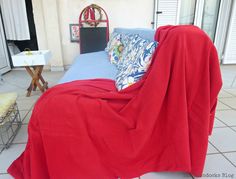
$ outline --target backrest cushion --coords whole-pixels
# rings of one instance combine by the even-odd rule
[[[135,45],[129,53],[134,54],[131,60],[125,60],[123,64],[119,66],[118,71],[116,77],[116,86],[118,90],[122,90],[139,81],[148,69],[149,66],[151,62],[152,56],[158,44],[158,43],[154,41],[150,41],[152,42],[140,40],[138,37],[138,40]]]
[[[121,40],[124,45],[124,49],[122,53],[122,55],[117,65],[118,70],[124,66],[128,65],[126,64],[129,63],[133,63],[131,62],[136,60],[136,59],[140,54],[145,47],[149,42],[150,41],[142,38],[137,34],[132,35],[122,34],[122,36]]]
[[[114,31],[112,31],[120,34],[137,34],[144,39],[151,41],[155,40],[154,39],[155,31],[154,29],[142,28],[114,28]]]
[[[121,37],[121,34],[120,33],[112,32],[111,36],[110,34],[110,39],[107,44],[107,47],[105,49],[106,52],[108,52],[112,49],[113,45],[117,42],[115,41],[120,41]]]
[[[121,39],[121,34],[114,32],[111,35],[111,36],[106,48],[105,49],[106,52],[108,53],[110,62],[113,64],[117,64],[121,56],[121,54],[123,50],[124,45],[122,44]]]

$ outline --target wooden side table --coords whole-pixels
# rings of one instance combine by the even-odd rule
[[[25,66],[25,68],[31,77],[32,79],[30,84],[28,88],[27,87],[27,92],[26,96],[29,97],[31,94],[32,89],[34,92],[38,86],[38,88],[39,88],[42,93],[46,90],[48,89],[48,82],[46,82],[42,76],[43,67],[45,66],[41,65],[38,65],[40,66],[36,66],[28,67],[30,66]],[[42,86],[40,83],[41,80]]]
[[[51,57],[51,52],[48,50],[41,50],[39,51],[25,51],[13,56],[12,55],[13,65],[16,66],[20,66],[25,68],[28,73],[31,77],[31,82],[28,88],[27,87],[27,92],[26,96],[29,97],[31,94],[32,90],[35,91],[38,86],[39,90],[43,93],[43,92],[48,89],[48,84],[44,79],[42,75],[42,73],[44,65],[46,65]]]

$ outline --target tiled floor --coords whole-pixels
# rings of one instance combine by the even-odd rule
[[[219,95],[219,102],[217,108],[216,117],[212,136],[210,136],[209,141],[208,153],[206,159],[203,177],[200,178],[236,178],[236,65],[231,65],[229,66],[221,66],[223,80],[224,82],[223,88]],[[5,149],[0,155],[0,179],[9,179],[13,178],[5,172],[14,159],[21,154],[25,147],[27,139],[27,128],[34,104],[41,94],[39,91],[33,92],[31,97],[25,97],[26,92],[25,89],[29,84],[30,78],[24,70],[16,70],[3,75],[4,81],[0,86],[0,93],[12,91],[17,92],[19,96],[17,100],[23,124],[11,147],[9,149]],[[182,173],[165,173],[149,173],[141,176],[141,179],[180,179],[195,178],[190,175]],[[49,86],[54,86],[64,73],[62,72],[44,72],[43,74],[45,78],[49,82]]]
[[[14,70],[4,75],[3,76],[4,82],[0,82],[0,93],[5,92],[17,92],[18,94],[17,102],[19,110],[20,110],[20,115],[23,120],[23,124],[16,137],[13,142],[13,143],[9,149],[5,149],[1,154],[0,152],[0,179],[12,179],[12,177],[11,176],[7,174],[7,169],[12,162],[13,161],[24,151],[26,144],[28,135],[27,134],[27,130],[28,124],[32,111],[34,104],[37,100],[40,97],[41,93],[39,90],[33,91],[32,92],[30,97],[26,97],[26,89],[29,85],[31,78],[24,70]],[[51,87],[57,84],[58,80],[63,76],[64,72],[51,72],[45,71],[47,72],[43,72],[43,76],[48,83],[49,83],[49,87]]]

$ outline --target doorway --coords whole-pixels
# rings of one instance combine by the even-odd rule
[[[215,39],[217,25],[217,22],[220,8],[220,4],[221,0],[182,0],[180,1],[179,24],[190,24],[198,26],[207,33],[212,40],[213,42]]]
[[[36,32],[34,19],[33,14],[32,0],[25,0],[26,10],[28,22],[30,36],[30,40],[20,40],[14,41],[14,42],[19,49],[20,51],[24,51],[24,49],[29,48],[27,49],[34,50],[38,50],[38,46]]]
[[[179,4],[180,8],[179,12],[179,24],[192,24],[197,26],[204,30],[208,35],[214,43],[216,47],[218,52],[219,58],[222,62],[227,36],[227,34],[230,17],[231,11],[232,0],[179,0]]]
[[[9,56],[7,46],[4,30],[4,28],[2,18],[1,9],[0,11],[0,74],[6,73],[7,72],[11,69],[10,64]]]
[[[13,67],[11,59],[11,55],[12,56],[22,51],[23,51],[27,48],[31,50],[38,50],[38,46],[35,26],[33,13],[32,0],[21,0],[17,1],[13,0],[3,0],[0,4],[1,13],[0,30],[0,65],[1,73],[4,73],[8,71]]]

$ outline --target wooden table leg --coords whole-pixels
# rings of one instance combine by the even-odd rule
[[[39,73],[39,78],[41,81],[45,89],[48,89],[48,84],[44,79],[41,74],[43,69],[42,67]]]
[[[36,66],[32,67],[32,69],[28,66],[25,67],[27,71],[31,77],[32,78],[31,83],[27,90],[28,91],[26,95],[28,98],[30,95],[32,90],[34,90],[35,91],[37,87],[39,88],[42,93],[47,89],[48,89],[47,84],[47,83],[43,78],[41,74],[43,69],[43,68],[42,64],[41,66]],[[43,84],[44,85],[41,85],[39,80],[41,80]]]
[[[42,93],[43,91],[44,93],[44,87],[40,84],[39,80],[39,76],[42,66],[36,66],[35,69],[34,77],[35,83]]]
[[[33,78],[34,74],[32,70],[31,70],[29,66],[26,66],[25,68],[31,77],[32,79],[29,87],[28,87],[26,96],[29,97],[33,88],[34,88],[34,82]]]
[[[37,86],[38,85],[34,84],[33,91],[36,91]],[[35,66],[31,67],[34,69],[35,72],[36,67]]]

